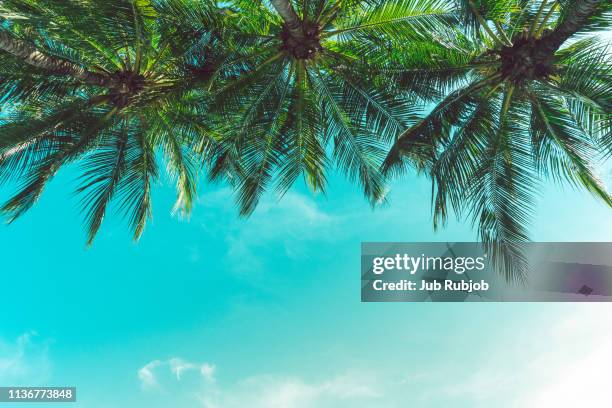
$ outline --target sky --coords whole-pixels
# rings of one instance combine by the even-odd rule
[[[239,218],[228,187],[202,185],[199,201],[189,221],[171,214],[175,189],[166,181],[154,192],[154,218],[138,245],[132,242],[125,226],[116,216],[108,216],[94,247],[86,248],[75,195],[76,170],[66,168],[53,180],[37,205],[15,224],[0,226],[0,245],[3,257],[0,305],[0,386],[77,386],[78,403],[53,407],[113,408],[130,407],[278,408],[377,407],[449,407],[602,406],[612,369],[612,307],[606,304],[504,304],[360,303],[359,251],[361,241],[474,241],[476,234],[469,223],[454,221],[436,234],[431,228],[430,187],[426,180],[411,175],[393,184],[388,205],[373,211],[355,188],[339,176],[332,176],[327,196],[313,195],[299,186],[281,200],[267,195],[251,219]],[[589,196],[565,186],[543,185],[531,236],[537,241],[611,241],[612,224],[609,209]]]

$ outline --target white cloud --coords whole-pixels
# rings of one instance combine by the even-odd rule
[[[584,358],[579,361],[574,361],[555,373],[555,378],[543,383],[541,388],[524,398],[531,406],[565,408],[585,406],[596,407],[604,407],[610,405],[610,380],[612,376],[612,338],[610,338],[608,345],[600,347],[592,351]]]
[[[165,378],[165,374],[171,374],[173,379],[178,382],[182,380],[184,375],[191,372],[197,373],[198,376],[206,382],[215,382],[215,366],[209,363],[196,363],[184,360],[178,357],[173,357],[165,361],[159,360],[154,360],[146,364],[138,370],[137,374],[141,384],[142,388],[146,390],[159,389],[163,388],[159,378]]]
[[[207,381],[212,382],[215,380],[215,376],[214,378],[216,368],[215,366],[207,363],[201,364],[200,371],[201,374]]]
[[[329,215],[321,211],[318,206],[311,197],[293,191],[289,191],[282,197],[276,198],[268,194],[262,198],[255,212],[258,216],[278,211],[289,213],[299,213],[309,222],[318,222],[328,220]],[[230,188],[223,188],[214,191],[202,194],[198,200],[199,204],[207,207],[224,208],[229,212],[238,212],[234,204],[234,197]]]
[[[441,403],[455,399],[469,402],[469,407],[486,407],[495,406],[501,408],[546,407],[566,408],[580,406],[604,407],[609,405],[609,380],[612,376],[612,317],[609,304],[575,304],[561,319],[549,320],[545,318],[526,318],[523,326],[513,328],[514,333],[501,333],[507,328],[497,327],[497,341],[489,340],[476,355],[477,359],[464,368],[463,376],[460,367],[448,367],[447,376],[454,379],[451,383],[436,387],[434,383],[425,384],[427,397]]]
[[[312,197],[294,192],[289,192],[279,199],[267,196],[262,199],[254,214],[247,219],[234,217],[237,210],[234,205],[228,205],[233,199],[230,189],[222,189],[203,196],[200,201],[207,207],[218,209],[225,208],[227,212],[233,214],[233,217],[220,217],[216,214],[211,214],[205,210],[202,214],[203,218],[200,223],[202,227],[210,232],[226,231],[242,234],[246,233],[263,240],[269,240],[289,234],[301,237],[305,234],[314,238],[320,238],[320,228],[328,228],[334,224],[336,217],[322,210]]]
[[[183,401],[188,406],[198,401],[203,408],[240,408],[247,406],[254,408],[330,408],[340,406],[379,407],[376,403],[383,396],[380,383],[371,375],[365,375],[361,372],[334,376],[324,381],[308,381],[299,377],[289,377],[266,375],[259,375],[237,380],[232,383],[219,383],[215,377],[216,367],[209,363],[198,364],[174,357],[168,360],[153,360],[137,371],[143,386],[150,391],[164,391],[156,394],[156,399],[168,397],[168,401]],[[189,373],[199,372],[200,380],[183,383],[184,376]]]
[[[48,356],[48,340],[41,340],[36,332],[32,331],[22,334],[13,341],[4,341],[0,338],[0,383],[17,383],[25,381],[29,383],[44,381],[48,379],[50,371],[50,364]]]
[[[148,389],[153,388],[158,386],[157,380],[154,371],[156,368],[162,364],[160,360],[155,360],[148,363],[144,366],[138,370],[138,377],[141,382],[141,384],[144,389]]]
[[[307,258],[313,242],[337,239],[342,232],[339,218],[322,210],[313,198],[296,192],[289,192],[280,200],[270,196],[264,197],[253,215],[247,219],[237,217],[232,195],[230,189],[222,189],[204,195],[200,200],[204,207],[226,210],[227,216],[220,217],[217,211],[203,211],[197,220],[207,234],[223,237],[226,248],[224,263],[227,270],[238,276],[248,276],[249,281],[257,280],[258,274],[269,272],[268,263],[271,253],[294,260]]]
[[[609,380],[612,376],[612,316],[610,305],[572,304],[571,307],[560,305],[543,305],[538,311],[521,319],[506,321],[481,338],[469,336],[469,343],[454,343],[459,356],[440,359],[404,370],[395,368],[380,372],[349,371],[343,375],[318,375],[314,377],[263,373],[229,381],[215,377],[216,369],[213,365],[183,362],[174,364],[175,370],[166,362],[168,375],[163,385],[172,387],[172,396],[181,395],[187,407],[196,400],[205,408],[236,408],[246,406],[253,408],[330,408],[348,406],[355,408],[402,408],[408,400],[416,406],[429,408],[443,406],[482,408],[494,406],[500,408],[549,407],[566,408],[578,406],[602,407],[609,405]],[[178,386],[177,375],[181,378],[188,372],[195,372],[195,366],[200,370],[199,381]]]
[[[259,211],[264,214],[268,214],[277,211],[284,222],[290,222],[295,225],[303,225],[326,224],[332,221],[332,216],[321,210],[312,198],[293,192],[289,192],[284,197],[277,201],[267,200],[262,203]]]
[[[168,363],[171,371],[176,377],[177,381],[181,379],[181,375],[184,371],[188,371],[196,369],[196,364],[183,360],[179,358],[171,358]]]
[[[199,394],[199,399],[204,408],[236,408],[247,406],[254,408],[328,408],[340,406],[379,406],[375,404],[382,395],[373,380],[351,374],[334,377],[326,381],[318,382],[310,382],[298,377],[259,376],[251,377],[224,388],[216,387],[205,389]],[[373,405],[367,405],[368,401]]]
[[[612,376],[612,317],[608,304],[581,304],[570,314],[559,322],[545,339],[548,346],[539,352],[531,365],[535,377],[530,391],[520,398],[514,406],[548,406],[560,408],[582,406],[602,407],[610,404],[609,380]]]

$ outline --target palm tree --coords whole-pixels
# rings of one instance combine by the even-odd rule
[[[221,133],[224,137],[216,154],[212,174],[213,178],[229,174],[238,189],[238,201],[242,214],[247,215],[254,210],[261,195],[274,183],[279,194],[285,193],[302,174],[313,191],[324,191],[326,184],[326,170],[334,163],[352,179],[356,179],[363,187],[366,197],[375,202],[384,198],[385,182],[379,169],[390,142],[404,129],[416,110],[410,99],[399,98],[385,86],[383,76],[386,57],[394,48],[409,43],[414,51],[422,55],[433,50],[443,51],[445,38],[451,31],[448,24],[458,22],[444,0],[397,0],[389,1],[357,0],[272,0],[268,3],[257,1],[233,1],[228,18],[243,34],[257,40],[249,47],[243,48],[244,60],[249,68],[246,74],[216,91],[216,104],[228,124]],[[439,33],[433,42],[431,32]]]
[[[450,47],[444,59],[433,59],[411,67],[396,75],[397,83],[407,88],[442,87],[449,92],[429,111],[400,136],[386,158],[383,168],[385,172],[397,172],[412,165],[430,175],[433,181],[434,226],[445,222],[450,208],[459,216],[465,213],[478,225],[480,238],[490,250],[508,279],[523,279],[527,270],[520,248],[528,239],[528,228],[539,178],[564,179],[589,191],[611,206],[612,199],[594,172],[595,162],[599,157],[612,155],[612,62],[608,47],[594,34],[611,23],[612,4],[608,1],[587,0],[543,1],[535,3],[525,0],[461,0],[459,7],[465,25],[476,37],[470,47]]]
[[[116,199],[118,211],[126,215],[136,240],[140,237],[151,214],[151,187],[159,175],[157,153],[161,150],[169,175],[176,179],[178,194],[176,210],[190,213],[196,192],[196,181],[201,165],[200,155],[215,144],[206,121],[207,84],[225,74],[220,68],[224,48],[219,46],[218,25],[220,14],[211,1],[172,0],[152,2],[145,0],[108,0],[103,2],[75,0],[3,0],[0,6],[0,51],[0,86],[3,93],[2,104],[9,111],[0,126],[0,174],[3,181],[18,182],[18,192],[1,207],[10,222],[16,219],[35,203],[47,183],[62,166],[77,162],[81,171],[79,189],[89,244],[93,241],[111,200]]]

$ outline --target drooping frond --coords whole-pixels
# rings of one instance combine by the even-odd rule
[[[400,172],[408,165],[416,166],[420,170],[427,169],[435,162],[440,142],[446,140],[453,126],[457,125],[464,114],[468,111],[475,94],[484,89],[490,89],[499,79],[498,75],[477,81],[470,85],[454,91],[441,101],[427,116],[420,120],[400,135],[386,157],[383,167],[384,172]]]
[[[118,210],[124,214],[128,221],[135,241],[139,240],[143,233],[147,222],[152,216],[151,190],[158,177],[158,169],[152,141],[143,130],[141,122],[130,123],[130,130],[135,135],[129,139],[130,145],[126,153],[126,160],[125,171],[116,188],[116,197],[118,204]]]
[[[378,135],[372,133],[362,125],[361,121],[351,120],[350,111],[342,108],[343,97],[341,83],[325,77],[318,73],[312,76],[319,98],[318,102],[324,111],[326,119],[325,140],[333,140],[334,150],[334,158],[340,167],[352,179],[358,180],[363,187],[366,196],[374,202],[383,200],[386,193],[384,178],[379,170],[385,151],[385,145]]]
[[[612,199],[602,182],[595,174],[592,161],[597,155],[596,145],[593,140],[573,119],[568,109],[560,100],[541,94],[531,94],[532,116],[531,123],[532,138],[539,168],[545,174],[557,179],[564,178],[576,185],[580,185],[595,195],[609,205],[612,205]]]
[[[468,196],[470,204],[470,215],[478,225],[480,237],[485,246],[490,252],[498,271],[502,273],[508,281],[524,281],[528,272],[522,246],[529,241],[528,230],[533,213],[533,206],[537,179],[534,172],[531,151],[529,147],[529,135],[524,125],[528,116],[528,106],[522,99],[520,92],[510,87],[504,91],[503,100],[500,104],[494,127],[489,130],[489,136],[484,150],[484,154],[469,182]],[[515,97],[514,92],[520,93]]]
[[[314,191],[325,191],[327,181],[325,174],[328,163],[324,141],[319,137],[322,133],[320,115],[313,89],[314,85],[304,62],[298,62],[295,68],[296,72],[295,77],[296,83],[292,93],[287,113],[288,117],[281,132],[284,136],[283,151],[284,164],[279,169],[277,190],[281,196],[289,190],[300,175],[304,174],[307,185]]]
[[[92,154],[85,157],[81,166],[81,185],[76,192],[82,194],[81,202],[87,231],[87,244],[92,243],[100,227],[108,206],[114,195],[118,184],[126,169],[126,152],[128,148],[128,126],[124,121],[116,131],[103,137],[96,149]]]

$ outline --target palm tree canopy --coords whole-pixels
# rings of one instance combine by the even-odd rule
[[[5,0],[0,3],[0,90],[4,113],[0,126],[0,181],[17,183],[17,193],[0,208],[11,222],[36,203],[47,182],[66,164],[77,162],[81,169],[79,192],[91,243],[112,200],[127,218],[137,240],[151,215],[150,192],[163,164],[176,182],[178,193],[176,210],[189,214],[196,196],[197,176],[206,168],[212,180],[223,179],[233,183],[242,215],[252,214],[262,194],[272,186],[282,195],[302,176],[314,191],[325,191],[327,171],[334,165],[360,184],[371,203],[385,199],[387,174],[413,166],[433,178],[434,226],[445,223],[450,211],[470,216],[510,280],[524,275],[520,246],[528,240],[528,227],[539,178],[566,179],[612,205],[612,199],[594,172],[594,160],[612,156],[612,64],[608,47],[595,34],[612,22],[612,4],[606,0],[388,0],[273,0],[216,2],[208,0]]]
[[[110,201],[116,199],[119,211],[126,215],[137,240],[151,214],[150,190],[159,173],[157,153],[161,152],[169,174],[176,179],[178,191],[177,209],[188,213],[193,205],[200,162],[198,154],[214,143],[206,124],[206,88],[199,85],[223,74],[209,67],[221,59],[216,31],[218,12],[211,2],[125,0],[93,1],[69,0],[8,0],[1,3],[0,15],[3,19],[0,34],[0,77],[4,106],[10,106],[7,117],[0,127],[0,170],[3,180],[17,180],[18,192],[2,206],[2,211],[11,222],[34,204],[49,179],[64,165],[77,161],[81,169],[79,192],[90,244],[98,230]],[[188,18],[191,23],[181,25],[181,32],[176,27],[176,18],[182,21]]]
[[[612,199],[594,170],[596,159],[612,155],[612,63],[608,46],[593,34],[610,24],[612,8],[611,2],[586,0],[533,2],[512,0],[470,0],[461,2],[460,11],[464,21],[482,41],[473,41],[470,48],[451,47],[443,60],[424,61],[419,68],[398,73],[395,80],[406,87],[423,86],[444,87],[447,93],[426,116],[422,117],[400,136],[385,160],[384,172],[400,171],[408,165],[429,172],[434,184],[434,225],[445,222],[450,208],[459,215],[467,213],[478,226],[482,241],[490,246],[508,279],[524,279],[525,264],[520,251],[521,245],[528,240],[528,228],[539,179],[543,177],[566,180],[589,191],[609,205]]]
[[[232,6],[234,23],[243,34],[257,39],[251,46],[244,49],[244,60],[250,67],[247,74],[218,91],[215,96],[228,124],[214,164],[213,176],[230,173],[238,189],[238,202],[243,214],[250,214],[255,208],[261,194],[273,183],[281,196],[302,174],[313,191],[325,190],[327,169],[335,164],[351,178],[359,182],[369,200],[376,201],[385,198],[385,181],[379,169],[389,143],[405,128],[415,109],[411,100],[397,97],[380,78],[386,71],[386,59],[393,49],[407,43],[413,44],[415,50],[430,49],[444,50],[443,39],[451,33],[447,25],[457,20],[444,0],[354,1],[305,0],[301,1],[234,1]],[[431,41],[433,31],[438,32],[438,40]]]
[[[302,173],[313,190],[324,190],[326,168],[334,161],[352,178],[360,180],[368,197],[375,201],[384,197],[384,179],[378,170],[388,143],[405,127],[414,110],[410,102],[397,98],[377,76],[386,71],[385,60],[399,44],[411,41],[422,55],[434,49],[442,51],[448,23],[457,21],[442,0],[269,2],[233,1],[218,7],[211,1],[185,0],[113,0],[100,4],[91,0],[6,0],[0,7],[0,50],[4,57],[0,65],[0,77],[4,104],[13,106],[0,127],[2,134],[0,168],[4,181],[17,181],[19,190],[1,209],[11,222],[35,204],[48,180],[65,164],[78,162],[82,169],[80,193],[90,243],[93,239],[113,198],[129,219],[137,240],[151,214],[150,189],[159,174],[157,152],[161,152],[170,174],[176,178],[179,195],[176,208],[189,213],[195,195],[197,175],[202,165],[211,164],[211,179],[226,177],[236,185],[242,214],[250,214],[272,178],[277,178],[277,190],[283,194]],[[440,32],[433,44],[428,33]],[[210,112],[209,98],[212,94],[215,112]]]

